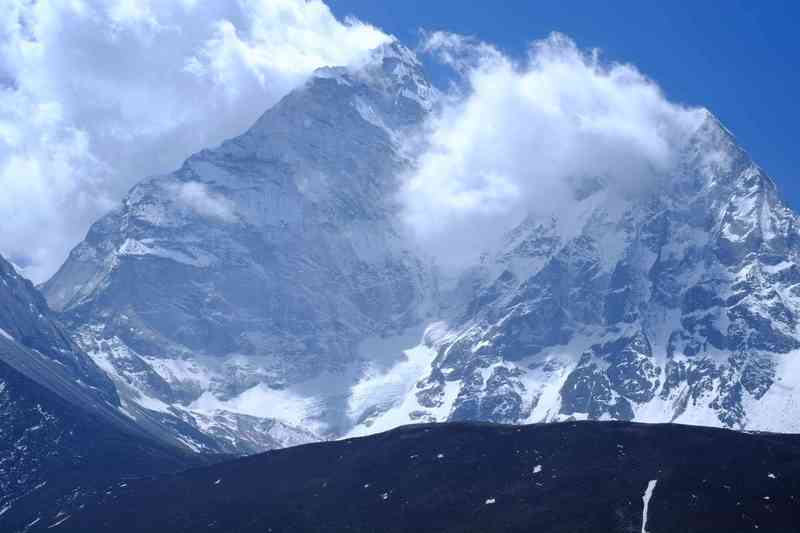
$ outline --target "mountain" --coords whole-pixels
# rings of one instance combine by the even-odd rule
[[[173,475],[115,483],[75,513],[43,517],[41,525],[59,524],[54,531],[117,532],[161,531],[314,532],[517,532],[534,530],[553,532],[651,532],[797,531],[800,437],[793,435],[750,434],[710,428],[604,422],[579,422],[516,427],[457,423],[409,426],[371,437],[301,446],[262,454]]]
[[[213,437],[222,451],[250,452],[319,439],[347,422],[340,406],[346,403],[346,391],[335,383],[360,372],[364,364],[357,345],[367,337],[391,335],[421,321],[432,282],[427,266],[411,251],[401,235],[393,195],[400,172],[409,165],[397,138],[419,123],[433,104],[435,91],[422,77],[419,63],[410,51],[395,44],[379,48],[367,64],[357,69],[325,68],[267,112],[243,135],[190,157],[177,172],[148,179],[133,188],[120,206],[92,226],[86,238],[43,289],[51,306],[77,331],[76,340],[114,380],[126,405],[137,405],[170,419],[180,419]],[[326,398],[313,398],[289,388],[298,384],[310,390],[333,389]],[[198,451],[209,446],[195,442]]]
[[[162,426],[176,442],[206,452],[246,453],[317,440],[377,432],[412,422],[472,420],[512,423],[587,419],[671,422],[774,431],[798,431],[799,320],[798,219],[781,200],[775,185],[709,112],[685,140],[673,170],[644,192],[621,194],[601,176],[580,176],[573,182],[574,210],[555,217],[529,216],[455,283],[442,278],[434,261],[420,251],[401,220],[397,194],[404,174],[414,168],[419,130],[437,109],[439,96],[413,52],[395,43],[378,48],[366,64],[348,68],[325,68],[262,115],[246,133],[192,156],[176,172],[146,179],[132,189],[119,207],[94,224],[57,274],[42,287],[49,304],[72,329],[76,341],[113,380],[125,407]]]
[[[481,265],[477,291],[464,313],[450,325],[446,334],[430,345],[438,352],[431,371],[414,394],[421,413],[446,403],[449,420],[486,420],[512,423],[580,419],[604,419],[670,422],[796,433],[799,429],[800,341],[797,324],[800,313],[800,237],[798,219],[781,200],[773,181],[736,146],[733,138],[709,112],[702,125],[686,143],[675,171],[649,194],[622,199],[599,179],[576,187],[576,208],[562,217],[543,220],[529,218],[511,232],[499,253]]]
[[[45,506],[80,501],[100,485],[123,476],[161,473],[209,463],[207,459],[180,450],[161,434],[160,426],[148,424],[123,409],[112,382],[70,338],[53,316],[40,293],[4,259],[0,256],[0,531],[22,530],[37,518]]]

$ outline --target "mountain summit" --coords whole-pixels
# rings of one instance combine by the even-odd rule
[[[346,397],[326,399],[327,406],[289,387],[317,378],[316,390],[329,380],[361,371],[357,346],[364,338],[401,332],[421,321],[433,281],[427,268],[402,237],[394,199],[400,173],[409,165],[398,140],[420,124],[435,101],[436,92],[422,76],[420,64],[409,50],[394,43],[377,49],[366,64],[353,68],[325,68],[267,112],[243,135],[190,157],[177,172],[148,179],[131,189],[121,206],[96,223],[55,276],[43,288],[48,300],[78,332],[77,339],[116,382],[125,401],[189,423],[219,437],[228,451],[253,451],[320,438],[309,431],[291,429],[285,424],[329,431],[344,413],[332,404],[346,402]]]

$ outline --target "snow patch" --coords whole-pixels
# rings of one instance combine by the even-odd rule
[[[52,524],[48,526],[48,529],[57,527],[64,523],[65,521],[69,519],[71,515],[65,515]]]
[[[193,246],[187,245],[180,249],[172,247],[168,248],[163,246],[158,245],[154,239],[142,239],[140,240],[127,238],[119,248],[117,252],[117,256],[152,256],[159,257],[181,263],[200,268],[209,267],[215,258]]]
[[[221,400],[209,391],[205,391],[199,398],[189,405],[190,410],[210,415],[219,410],[232,412],[264,418],[274,418],[296,426],[307,425],[316,413],[316,401],[312,398],[299,396],[288,390],[282,389],[274,389],[263,383],[261,383],[246,390],[237,396],[227,400]]]
[[[642,520],[641,533],[647,533],[646,527],[647,525],[649,505],[652,495],[657,483],[657,480],[650,480],[643,496],[643,516]]]
[[[6,331],[4,329],[0,328],[0,336],[1,336],[13,342],[16,342],[15,338]]]
[[[437,352],[434,346],[434,339],[440,339],[446,329],[442,322],[429,325],[422,337],[423,343],[419,344],[420,336],[418,331],[405,337],[405,345],[401,344],[402,338],[395,340],[401,345],[397,352],[403,355],[400,361],[384,367],[374,365],[368,368],[351,389],[348,409],[349,417],[357,425],[348,433],[347,437],[360,436],[385,431],[396,427],[418,421],[412,414],[423,416],[425,421],[443,421],[447,419],[460,389],[460,383],[455,381],[446,381],[437,407],[431,408],[420,405],[417,396],[417,384],[430,374]],[[386,353],[387,347],[396,341],[383,340],[380,347],[374,353]],[[374,351],[370,350],[362,355],[369,355]]]
[[[746,429],[750,430],[795,433],[800,432],[800,394],[800,351],[796,350],[785,354],[775,354],[770,357],[775,364],[775,381],[761,398],[757,399],[749,394],[743,395],[742,402],[744,410],[747,414]]]

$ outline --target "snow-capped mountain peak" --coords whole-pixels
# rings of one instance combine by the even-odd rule
[[[75,329],[81,345],[114,380],[126,406],[174,428],[193,448],[248,452],[288,442],[371,432],[410,422],[472,419],[516,423],[590,418],[693,423],[778,431],[797,429],[797,319],[800,315],[797,218],[782,202],[774,183],[736,143],[734,136],[706,109],[689,115],[697,124],[653,187],[621,194],[598,176],[575,180],[571,210],[526,218],[446,291],[435,268],[408,238],[395,201],[400,177],[415,163],[404,144],[436,109],[438,95],[413,53],[396,42],[379,47],[362,65],[318,69],[306,84],[266,112],[242,135],[190,157],[177,172],[140,182],[115,211],[98,221],[44,290],[49,301]]]

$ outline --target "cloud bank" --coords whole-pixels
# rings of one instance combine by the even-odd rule
[[[704,110],[688,108],[669,102],[657,85],[629,64],[604,64],[596,51],[580,51],[572,40],[558,33],[531,44],[526,59],[517,63],[491,45],[458,35],[439,32],[428,35],[424,48],[462,75],[462,85],[456,86],[440,112],[431,117],[424,134],[426,147],[401,194],[405,220],[419,239],[445,269],[471,264],[526,215],[545,216],[567,211],[574,200],[575,185],[586,179],[600,179],[622,196],[651,186],[656,178],[668,172],[679,150],[705,117]]]
[[[153,174],[170,171],[192,153],[240,133],[288,91],[302,83],[315,68],[328,65],[345,65],[363,60],[369,50],[391,39],[384,32],[357,20],[337,20],[320,0],[43,0],[0,0],[0,215],[4,225],[0,237],[0,252],[20,265],[33,280],[42,281],[52,274],[93,221],[111,207],[134,182]]]

